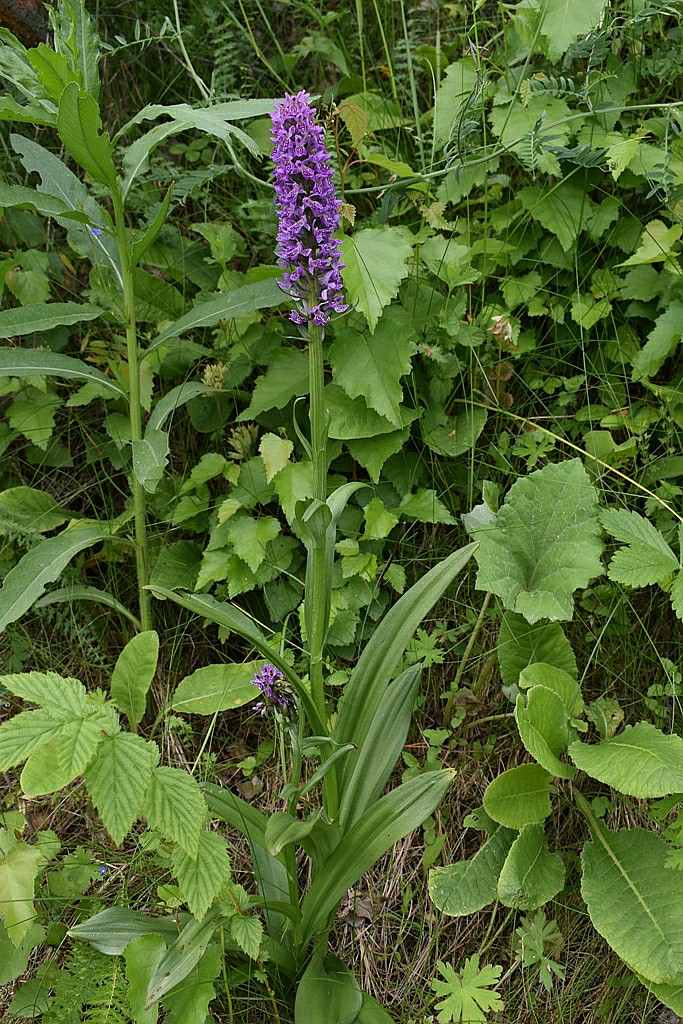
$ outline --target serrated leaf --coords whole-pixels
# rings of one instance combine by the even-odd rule
[[[540,765],[531,763],[522,765],[504,772],[491,782],[485,791],[483,801],[484,809],[491,818],[508,828],[519,829],[530,823],[540,823],[550,814],[552,809],[549,795],[549,787],[553,777]]]
[[[498,984],[503,967],[488,965],[480,969],[478,954],[466,959],[462,972],[456,972],[452,966],[439,961],[436,966],[446,981],[435,979],[429,983],[437,995],[445,997],[435,1005],[439,1012],[437,1018],[440,1024],[459,1024],[484,1024],[489,1013],[503,1009],[503,1003],[498,994],[490,988]]]
[[[555,897],[563,889],[565,877],[565,868],[560,856],[549,852],[542,824],[528,824],[523,828],[510,849],[498,881],[498,897],[505,906],[526,911],[533,911]]]
[[[142,812],[147,791],[151,782],[152,772],[159,758],[159,752],[155,745],[129,733],[122,733],[103,737],[95,761],[85,770],[85,780],[90,797],[100,816],[104,825],[116,844],[120,844]]]
[[[44,865],[42,854],[38,849],[19,841],[8,853],[0,852],[0,917],[4,918],[4,926],[13,945],[18,948],[29,931],[36,916],[33,902],[36,878]]]
[[[325,397],[329,418],[328,436],[333,439],[352,440],[360,438],[370,438],[372,444],[379,435],[391,433],[395,437],[395,427],[393,423],[370,408],[362,396],[352,400],[343,389],[334,384],[328,384],[325,390]],[[402,425],[406,426],[419,416],[419,412],[402,406],[400,412]]]
[[[426,523],[440,523],[455,524],[456,520],[449,511],[445,505],[437,496],[433,489],[421,488],[414,492],[404,495],[397,509],[398,514]]]
[[[176,843],[189,857],[195,857],[198,851],[199,839],[207,812],[206,803],[197,783],[193,777],[183,770],[163,766],[154,768],[150,785],[145,798],[144,812],[150,826],[158,830],[168,839]]]
[[[578,4],[573,0],[544,0],[540,6],[541,12],[540,31],[545,38],[546,52],[551,61],[559,60],[579,36],[586,35],[599,24],[605,4],[605,0],[583,0]]]
[[[412,357],[417,350],[412,323],[407,313],[402,308],[391,308],[381,317],[374,333],[370,335],[347,327],[339,328],[336,333],[336,339],[330,349],[329,356],[335,383],[341,386],[352,399],[362,396],[369,407],[398,427],[403,425],[401,407],[403,396],[401,378],[410,372]]]
[[[216,832],[201,831],[196,856],[192,857],[179,846],[175,847],[172,854],[172,869],[177,878],[191,912],[196,918],[202,918],[222,888],[230,879],[230,861],[226,848],[225,840]]]
[[[230,519],[227,528],[227,534],[233,546],[235,554],[245,562],[253,572],[256,572],[266,557],[266,545],[277,537],[281,530],[281,525],[275,517],[263,516],[257,519],[250,516],[241,515]]]
[[[32,533],[46,533],[61,525],[71,517],[71,513],[61,507],[52,496],[45,492],[29,486],[16,486],[0,492],[0,534],[19,532]]]
[[[429,873],[429,894],[436,907],[445,914],[458,917],[475,913],[497,898],[497,880],[515,836],[514,832],[496,823],[493,830],[478,852],[472,858],[449,865],[432,869]]]
[[[372,481],[377,483],[383,466],[386,460],[403,449],[409,437],[409,430],[405,429],[366,439],[347,440],[346,446],[350,454],[362,467],[366,469]]]
[[[110,397],[124,397],[125,393],[117,383],[95,368],[80,360],[43,350],[26,350],[8,347],[0,349],[0,376],[39,377],[52,376],[64,379],[84,380],[100,389]],[[48,330],[63,323],[57,310],[58,323],[54,323],[51,318],[51,309],[59,305],[72,307],[74,313],[87,307],[75,303],[51,304],[38,307],[43,313],[40,322],[46,325],[40,329]],[[5,313],[20,315],[25,309],[31,309],[36,307],[22,307],[0,312],[0,325]],[[99,311],[86,319],[93,319]],[[68,317],[72,311],[64,311]],[[92,312],[96,307],[89,307]],[[15,328],[22,326],[15,323]]]
[[[229,928],[231,937],[243,952],[252,959],[256,959],[259,955],[263,936],[263,926],[259,918],[251,914],[236,915],[231,918]]]
[[[447,68],[435,96],[433,118],[434,141],[437,146],[442,146],[448,142],[465,104],[475,92],[478,80],[474,60],[469,56],[450,64]]]
[[[0,771],[5,771],[30,757],[33,751],[56,737],[65,724],[65,718],[48,711],[41,709],[34,711],[23,712],[0,724]]]
[[[586,227],[590,201],[583,190],[570,182],[566,181],[545,189],[535,186],[530,186],[519,191],[518,196],[523,206],[535,220],[557,237],[563,249],[567,252],[572,249],[580,232]]]
[[[562,626],[558,623],[528,623],[524,617],[507,612],[503,616],[497,644],[497,652],[501,674],[504,684],[509,687],[519,683],[520,673],[529,665],[540,662],[549,664],[569,674],[575,680],[577,676],[577,669],[575,657],[571,646],[564,633]]]
[[[675,301],[669,304],[667,308],[655,321],[654,326],[647,336],[647,340],[643,347],[632,359],[634,380],[648,379],[657,373],[665,361],[671,354],[680,340],[683,333],[683,302]]]
[[[266,474],[266,482],[270,483],[277,474],[287,465],[294,448],[293,442],[272,433],[268,433],[263,436],[259,445],[259,451],[264,463]]]
[[[60,97],[57,121],[57,127],[60,138],[75,161],[96,181],[106,186],[112,191],[117,190],[116,170],[112,157],[112,144],[107,134],[101,134],[102,126],[99,107],[94,97],[80,89],[77,83],[73,82],[66,86]]]
[[[661,534],[652,523],[635,511],[623,509],[602,510],[600,517],[604,529],[618,540],[628,545],[616,551],[610,562],[608,573],[610,579],[632,587],[649,585],[660,582],[671,573],[680,569],[679,560]]]
[[[78,680],[51,672],[27,672],[0,676],[0,684],[16,696],[24,700],[54,711],[62,718],[66,718],[68,714],[79,715],[85,714],[87,693],[82,683]]]
[[[511,488],[494,525],[477,530],[476,537],[480,545],[475,555],[479,568],[476,584],[478,589],[491,591],[501,598],[507,608],[522,614],[531,624],[542,618],[569,620],[573,614],[572,594],[576,588],[585,586],[603,571],[600,556],[602,549],[597,511],[597,495],[580,460],[576,459],[564,463],[552,464],[519,479]]]
[[[587,744],[577,740],[569,746],[569,755],[578,768],[621,793],[638,798],[657,798],[683,791],[683,739],[675,735],[666,735],[649,723],[640,722],[633,726],[628,726],[618,735],[597,744]]]
[[[159,651],[159,636],[155,630],[148,630],[133,637],[120,653],[113,671],[110,684],[112,698],[121,712],[127,716],[132,731],[135,732],[145,713],[146,707],[146,697],[156,670]]]
[[[342,241],[342,261],[345,266],[342,275],[347,301],[365,315],[371,333],[373,333],[383,309],[397,294],[400,283],[408,276],[408,262],[412,256],[412,246],[404,229],[386,226],[364,229],[351,236],[343,236]]]
[[[253,391],[251,403],[239,416],[238,420],[251,420],[257,418],[260,414],[273,408],[282,409],[294,398],[307,394],[309,382],[309,366],[307,356],[297,348],[278,349],[271,359],[266,373],[257,379]]]
[[[655,983],[676,982],[683,974],[683,932],[679,926],[683,915],[683,894],[680,883],[680,874],[666,867],[667,844],[653,833],[640,828],[610,832],[598,823],[595,838],[585,845],[581,856],[583,873],[581,889],[592,923],[598,932],[630,967]]]
[[[364,524],[363,539],[382,539],[386,538],[399,521],[399,517],[386,508],[383,501],[379,498],[374,498],[364,507]]]
[[[56,741],[49,741],[41,745],[30,754],[23,769],[20,779],[22,790],[28,798],[32,798],[53,793],[65,787],[75,776],[62,766],[60,762],[58,747]]]
[[[569,736],[567,714],[561,697],[545,686],[533,686],[528,692],[527,702],[521,694],[517,698],[515,709],[515,717],[522,742],[527,750],[550,774],[567,779],[576,775],[572,766],[559,761],[559,755],[566,750]]]

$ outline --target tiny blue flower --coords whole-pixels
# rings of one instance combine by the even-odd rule
[[[105,876],[108,872],[109,868],[105,865],[103,865],[99,870],[99,874],[101,877]]]
[[[92,235],[97,236],[99,236],[103,234],[104,229],[90,226],[88,226],[88,228]]]

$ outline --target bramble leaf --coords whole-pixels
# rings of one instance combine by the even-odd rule
[[[123,732],[104,737],[99,746],[96,759],[89,765],[84,774],[89,794],[105,826],[115,843],[120,844],[143,810],[144,802],[159,755],[157,746],[132,734]]]
[[[679,560],[657,528],[645,518],[635,511],[623,509],[610,509],[600,512],[600,520],[605,530],[617,540],[627,545],[618,550],[610,561],[608,573],[610,579],[632,587],[639,587],[661,582],[667,575],[680,569]]]
[[[4,917],[4,924],[10,939],[15,947],[19,947],[31,927],[36,915],[33,903],[36,876],[44,865],[44,859],[39,849],[19,841],[8,852],[0,851],[0,917]]]
[[[197,918],[202,918],[222,888],[230,879],[230,862],[226,848],[225,840],[216,832],[202,831],[199,835],[198,847],[196,856],[192,857],[177,845],[172,854],[172,866],[191,912]]]
[[[192,857],[197,855],[200,834],[207,812],[206,803],[197,783],[188,772],[170,767],[161,766],[153,769],[150,786],[145,797],[144,812],[151,827],[157,829],[167,838],[178,844],[185,853]]]
[[[375,329],[383,308],[397,295],[399,285],[409,274],[408,262],[412,256],[411,236],[404,228],[386,226],[366,228],[349,237],[342,237],[342,261],[345,265],[342,275],[347,301],[365,315],[371,334]]]

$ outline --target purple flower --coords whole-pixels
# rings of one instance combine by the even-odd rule
[[[277,102],[272,115],[274,182],[279,223],[277,256],[279,265],[286,270],[277,284],[294,298],[297,306],[289,315],[296,324],[304,325],[311,322],[324,327],[333,312],[343,313],[348,307],[343,300],[339,241],[331,237],[338,228],[340,203],[336,196],[330,159],[323,140],[323,129],[314,123],[316,111],[310,104],[310,96],[304,90]]]
[[[284,674],[273,665],[266,663],[261,671],[255,674],[251,682],[261,690],[265,699],[254,705],[254,709],[264,714],[268,707],[273,707],[285,710],[291,708],[291,702],[284,692]]]

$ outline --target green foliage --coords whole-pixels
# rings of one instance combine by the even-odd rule
[[[480,969],[479,956],[467,958],[461,971],[457,973],[452,965],[438,962],[437,967],[445,981],[435,979],[430,984],[437,995],[445,997],[435,1005],[438,1012],[437,1019],[443,1024],[463,1022],[463,1024],[483,1024],[490,1012],[502,1010],[504,1004],[495,990],[503,968],[486,965]]]

